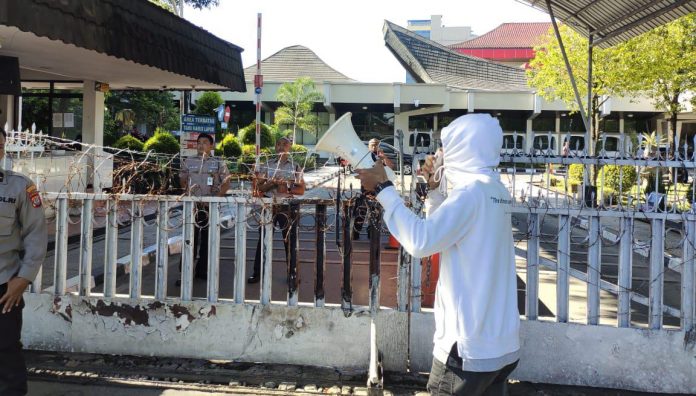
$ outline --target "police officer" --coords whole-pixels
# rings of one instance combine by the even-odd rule
[[[224,196],[229,188],[230,184],[230,174],[226,164],[223,159],[211,155],[214,141],[211,135],[201,133],[197,139],[197,156],[186,158],[183,163],[180,175],[181,186],[186,190],[188,195],[197,197],[214,196]],[[208,232],[209,228],[208,211],[209,204],[199,202],[196,206],[196,229],[194,233],[194,259],[198,253],[198,259],[195,266],[195,277],[199,279],[207,279],[208,259]],[[179,280],[176,285],[181,285]]]
[[[25,176],[8,170],[0,169],[0,395],[14,396],[27,394],[27,375],[20,339],[22,323],[22,310],[24,306],[22,296],[27,287],[35,278],[45,257],[47,244],[47,230],[41,198],[34,184]]]
[[[282,137],[276,140],[275,146],[277,157],[261,165],[257,173],[257,187],[266,197],[285,198],[305,194],[306,185],[303,175],[303,169],[293,161],[291,154],[292,143],[288,138]],[[282,231],[283,238],[286,255],[286,263],[289,262],[289,238],[291,213],[289,205],[282,204],[273,206],[273,215],[272,219],[274,226],[278,226]],[[261,273],[261,240],[259,236],[256,250],[252,275],[246,281],[251,284],[260,282]],[[259,227],[259,235],[261,234],[261,227]]]

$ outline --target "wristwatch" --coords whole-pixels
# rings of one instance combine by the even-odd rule
[[[374,191],[375,196],[379,194],[382,190],[390,186],[394,186],[394,185],[391,180],[386,180],[388,181],[385,181],[376,185]]]

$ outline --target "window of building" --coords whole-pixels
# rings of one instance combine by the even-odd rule
[[[555,126],[555,116],[551,117],[543,114],[538,116],[532,120],[532,130],[538,133],[543,132],[554,132],[556,127]]]

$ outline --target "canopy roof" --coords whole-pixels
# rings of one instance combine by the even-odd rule
[[[210,89],[245,91],[246,87],[241,62],[241,48],[219,38],[164,9],[144,0],[64,0],[60,1],[38,0],[1,0],[0,5],[0,55],[18,57],[22,80],[58,80],[67,81],[94,80],[108,83],[115,89],[133,88],[156,89]]]
[[[696,0],[517,0],[535,8],[549,13],[549,3],[555,17],[585,36],[594,35],[594,46],[607,47],[614,45],[646,32],[654,28],[696,11]]]

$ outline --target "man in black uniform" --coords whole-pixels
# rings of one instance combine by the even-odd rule
[[[25,395],[27,391],[27,374],[20,341],[22,322],[22,310],[24,306],[22,296],[28,285],[35,279],[46,254],[47,240],[46,224],[40,195],[35,186],[26,176],[7,170],[0,169],[0,395],[6,396]]]

